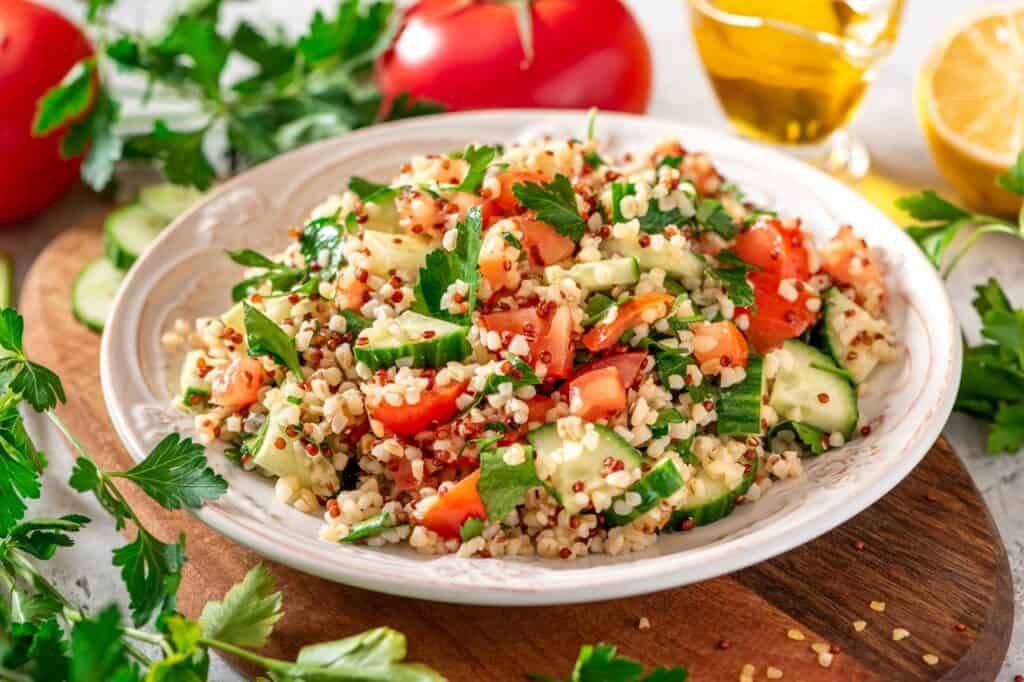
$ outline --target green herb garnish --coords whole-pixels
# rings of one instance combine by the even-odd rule
[[[526,182],[513,185],[513,194],[526,208],[536,211],[537,219],[553,227],[558,233],[575,241],[580,241],[586,230],[586,222],[579,213],[576,202],[576,195],[567,177],[558,173],[551,182],[546,183]]]

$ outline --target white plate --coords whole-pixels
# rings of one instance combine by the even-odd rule
[[[834,528],[876,501],[909,473],[932,445],[951,411],[961,363],[960,337],[943,284],[912,242],[877,209],[843,185],[797,161],[728,136],[663,120],[602,112],[597,131],[614,153],[648,146],[664,136],[678,136],[689,149],[709,151],[719,168],[756,199],[786,215],[800,216],[819,239],[829,237],[841,224],[849,223],[874,246],[884,249],[891,295],[890,314],[901,347],[900,358],[874,375],[861,395],[862,412],[871,419],[871,434],[818,459],[805,460],[805,477],[773,487],[760,502],[742,506],[726,520],[694,531],[667,535],[645,552],[616,557],[597,555],[578,560],[432,558],[420,556],[407,547],[385,549],[321,543],[315,538],[321,520],[276,503],[270,481],[232,466],[212,447],[210,462],[230,482],[229,492],[197,513],[199,520],[268,558],[337,582],[394,594],[450,602],[496,605],[530,605],[593,601],[660,590],[722,575],[777,555]],[[413,154],[451,151],[471,142],[507,142],[549,133],[557,137],[580,136],[584,130],[584,113],[557,111],[498,111],[436,116],[374,127],[295,151],[229,181],[167,229],[128,274],[117,299],[102,343],[101,382],[115,427],[134,459],[141,459],[170,430],[194,435],[192,420],[170,406],[178,358],[167,358],[158,340],[174,319],[216,315],[230,306],[229,288],[241,275],[223,250],[248,247],[272,252],[287,245],[286,227],[298,224],[323,197],[342,188],[352,173],[383,180]]]

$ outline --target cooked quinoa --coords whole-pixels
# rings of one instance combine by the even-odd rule
[[[192,413],[202,440],[222,442],[238,465],[274,478],[277,501],[323,518],[321,541],[408,544],[421,553],[487,557],[530,555],[568,559],[595,553],[618,554],[651,546],[662,532],[680,532],[721,519],[739,504],[756,502],[775,481],[801,476],[802,461],[870,431],[857,410],[857,387],[894,354],[880,260],[847,226],[819,248],[797,218],[782,219],[750,202],[716,170],[709,157],[672,140],[614,159],[604,155],[596,141],[544,140],[528,144],[473,146],[453,154],[414,157],[387,186],[353,179],[348,190],[316,207],[307,225],[290,227],[291,247],[267,260],[249,251],[232,257],[249,268],[234,293],[237,304],[222,316],[177,323],[162,338],[169,351],[187,350],[177,404]]]

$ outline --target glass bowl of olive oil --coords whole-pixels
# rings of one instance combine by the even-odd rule
[[[880,60],[888,54],[897,36],[904,0],[688,0],[696,46],[718,99],[733,127],[744,136],[781,147],[838,175],[861,178],[869,169],[868,151],[846,129],[865,95]]]

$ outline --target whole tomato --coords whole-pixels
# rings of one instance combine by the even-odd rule
[[[59,148],[64,129],[43,137],[33,137],[31,131],[37,100],[49,89],[59,83],[75,63],[93,53],[90,43],[77,27],[57,12],[25,0],[1,0],[0,8],[0,150],[0,224],[12,222],[28,217],[44,209],[65,193],[77,177],[81,159],[61,159]]]
[[[436,100],[453,110],[509,107],[590,108],[641,113],[646,110],[650,94],[652,65],[649,48],[641,29],[620,0],[532,0],[528,6],[532,37],[533,58],[524,52],[521,29],[517,22],[518,3],[482,0],[422,0],[411,8],[391,48],[377,62],[377,83],[388,100],[405,91],[414,97]]]

